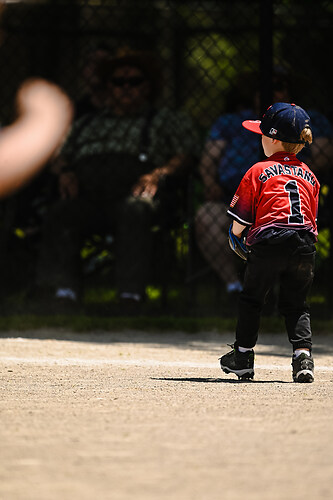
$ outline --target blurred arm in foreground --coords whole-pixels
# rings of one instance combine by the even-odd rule
[[[52,155],[62,143],[71,123],[73,114],[73,108],[70,100],[64,92],[57,86],[47,81],[40,79],[26,80],[18,91],[16,98],[18,117],[14,123],[0,131],[0,197],[7,196],[18,189],[43,167]]]

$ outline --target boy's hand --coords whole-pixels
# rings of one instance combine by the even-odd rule
[[[245,239],[243,236],[237,237],[232,231],[232,223],[229,228],[229,233],[228,238],[229,244],[232,250],[240,257],[244,260],[247,260],[248,251],[245,243]]]

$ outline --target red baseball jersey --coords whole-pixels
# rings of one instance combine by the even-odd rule
[[[247,237],[247,244],[252,245],[263,239],[286,233],[290,230],[305,230],[313,234],[316,240],[318,235],[316,222],[320,185],[316,177],[306,164],[298,160],[295,154],[283,152],[278,152],[261,162],[257,163],[250,168],[244,176],[231,202],[228,213],[233,219],[242,224],[250,227]]]

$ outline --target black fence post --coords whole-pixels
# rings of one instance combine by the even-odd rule
[[[260,90],[260,108],[261,116],[272,102],[273,96],[273,0],[260,0],[260,12],[259,43],[260,47],[259,52],[259,62],[260,76],[259,80]]]

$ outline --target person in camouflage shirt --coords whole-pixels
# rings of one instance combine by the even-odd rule
[[[80,252],[84,239],[88,235],[102,232],[113,235],[115,242],[116,268],[116,282],[120,300],[140,303],[143,299],[150,275],[152,240],[152,225],[161,224],[162,213],[164,223],[168,212],[172,220],[177,181],[182,181],[188,174],[195,160],[198,140],[194,124],[186,113],[156,106],[156,100],[160,90],[160,77],[157,66],[148,54],[126,51],[103,65],[101,71],[110,91],[110,106],[97,113],[87,114],[74,123],[72,130],[57,160],[61,200],[51,209],[44,228],[40,261],[38,266],[37,281],[40,287],[50,286],[54,289],[55,297],[75,302],[79,298],[81,287]]]

